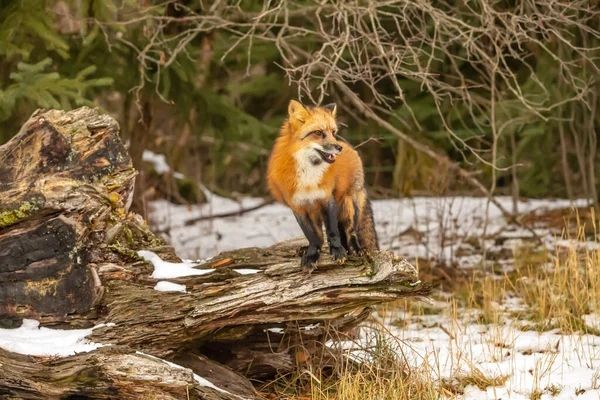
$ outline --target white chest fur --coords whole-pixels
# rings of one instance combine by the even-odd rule
[[[319,200],[324,199],[327,195],[324,190],[319,188],[323,176],[330,164],[322,162],[316,165],[311,161],[311,157],[315,158],[315,153],[314,149],[308,147],[297,152],[294,156],[296,160],[297,168],[297,189],[292,199],[293,203],[299,206],[304,206],[309,205]]]

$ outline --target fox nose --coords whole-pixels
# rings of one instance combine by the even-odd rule
[[[341,152],[343,148],[342,147],[342,146],[337,144],[333,146],[335,147],[334,148],[339,152]]]

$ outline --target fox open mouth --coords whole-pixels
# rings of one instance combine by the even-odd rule
[[[315,149],[319,154],[324,161],[330,164],[334,163],[335,161],[335,157],[337,157],[333,154],[328,153],[320,150],[319,149]]]

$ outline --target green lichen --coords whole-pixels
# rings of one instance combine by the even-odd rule
[[[393,283],[396,286],[400,286],[414,289],[419,287],[420,286],[419,282],[407,281],[401,281]]]
[[[137,252],[124,246],[120,243],[115,243],[117,244],[111,245],[109,247],[113,252],[118,254],[119,255],[124,259],[128,261],[145,261],[145,259],[137,254]]]
[[[124,228],[124,235],[127,242],[130,247],[134,247],[136,242],[133,235],[132,231],[126,225]]]
[[[351,264],[357,266],[362,266],[361,275],[365,276],[371,279],[375,277],[378,271],[376,266],[372,259],[367,255],[362,255],[353,257],[349,260]],[[347,260],[345,264],[349,264]]]
[[[71,149],[67,157],[67,163],[71,165],[76,158],[78,154],[78,153],[72,146]]]
[[[368,278],[373,279],[377,274],[377,269],[375,265],[370,258],[366,257],[364,259],[365,270],[366,268],[365,274]]]
[[[41,200],[37,199],[35,199],[28,201],[23,201],[19,207],[13,210],[9,210],[0,212],[0,228],[6,227],[14,224],[30,216],[40,209],[41,204]]]

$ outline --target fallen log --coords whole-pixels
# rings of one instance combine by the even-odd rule
[[[189,369],[176,366],[154,357],[136,352],[127,347],[109,346],[91,352],[58,359],[47,360],[8,352],[0,349],[0,364],[2,371],[0,375],[0,398],[39,399],[79,399],[83,398],[104,399],[170,399],[237,400],[249,397],[233,394],[225,390],[217,389],[197,376]]]
[[[347,332],[369,317],[372,306],[405,298],[422,299],[430,290],[418,281],[416,270],[405,259],[384,251],[348,259],[342,266],[324,255],[315,274],[303,274],[297,252],[304,240],[285,241],[266,249],[250,248],[226,252],[207,262],[184,266],[187,272],[182,277],[172,274],[182,266],[163,262],[180,262],[173,249],[152,233],[141,217],[129,211],[136,172],[118,134],[118,124],[111,118],[86,107],[71,111],[37,111],[10,142],[0,147],[0,326],[18,327],[24,317],[38,320],[42,326],[64,329],[86,328],[105,322],[107,326],[92,330],[89,340],[111,346],[63,359],[34,362],[26,357],[0,352],[0,369],[12,371],[10,382],[23,382],[6,393],[21,397],[35,386],[25,379],[30,367],[44,390],[68,394],[90,383],[74,379],[64,391],[57,381],[69,371],[99,377],[84,395],[104,399],[101,388],[110,387],[125,399],[132,381],[114,377],[124,358],[151,370],[156,360],[131,353],[119,353],[124,348],[175,362],[196,372],[228,393],[206,387],[198,389],[192,380],[177,380],[176,389],[164,385],[164,398],[190,387],[201,396],[253,396],[253,389],[247,378],[269,379],[297,368],[298,352],[302,348],[301,363],[320,350],[332,331]],[[180,285],[185,292],[154,290],[160,280]],[[158,378],[144,381],[147,386],[160,385]],[[170,383],[173,370],[164,371],[164,379]],[[92,358],[99,369],[85,369]]]

